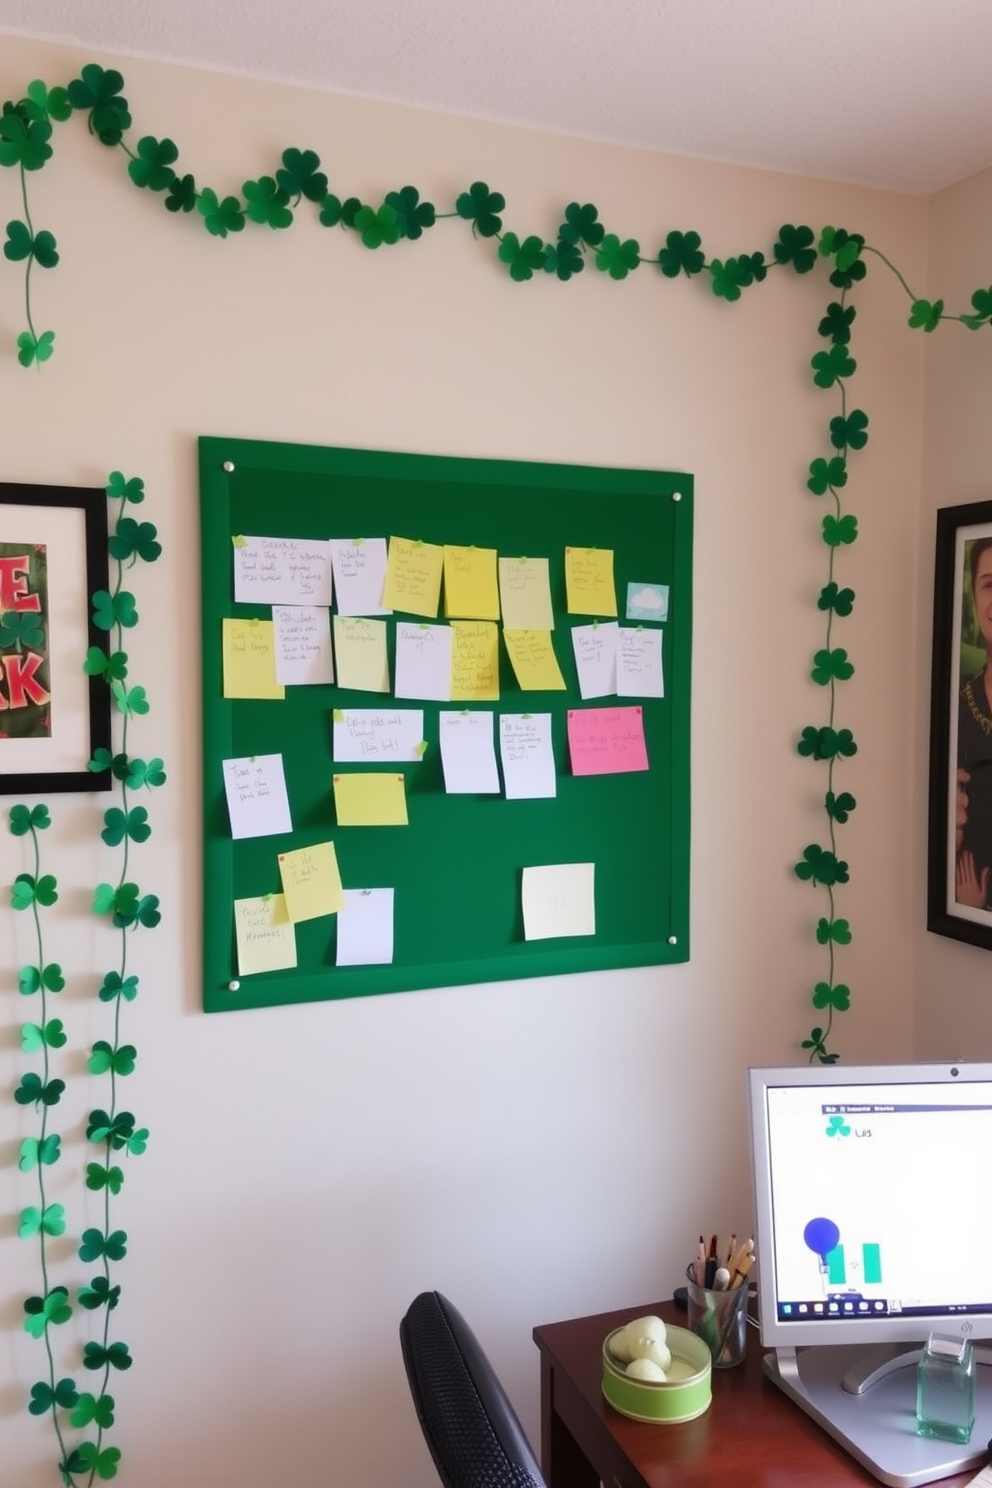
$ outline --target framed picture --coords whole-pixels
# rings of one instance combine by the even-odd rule
[[[98,748],[110,748],[110,694],[106,681],[83,672],[89,646],[107,647],[107,636],[93,625],[91,595],[108,587],[107,498],[103,489],[0,483],[0,794],[106,790],[112,783],[108,770],[94,775],[86,766]]]
[[[992,950],[992,501],[940,509],[937,513],[931,703],[928,883],[928,929]]]

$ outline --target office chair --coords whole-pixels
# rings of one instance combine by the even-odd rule
[[[423,1292],[414,1299],[400,1325],[400,1340],[407,1377],[423,1434],[445,1488],[545,1488],[540,1469],[517,1417],[497,1377],[471,1329],[454,1306],[438,1292]]]

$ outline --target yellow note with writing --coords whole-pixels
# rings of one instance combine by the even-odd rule
[[[344,897],[334,844],[329,841],[277,855],[288,916],[294,923],[335,913],[344,906]]]
[[[553,630],[554,622],[549,575],[549,563],[547,558],[509,558],[499,557],[498,562],[499,587],[503,622],[505,626],[515,629]]]
[[[566,685],[553,649],[551,631],[503,628],[503,638],[519,687],[525,691],[565,690]]]
[[[297,967],[297,952],[294,926],[288,915],[285,898],[281,893],[234,900],[238,971],[242,975],[293,968]]]
[[[332,776],[336,816],[339,826],[408,825],[404,775],[379,772],[357,772]]]
[[[390,685],[386,638],[387,634],[386,622],[381,620],[335,615],[333,619],[333,631],[338,683],[342,688],[383,693],[390,692]]]
[[[605,549],[568,547],[565,551],[565,570],[567,609],[569,613],[602,616],[617,616],[617,606],[613,572],[614,551]]]
[[[223,669],[223,694],[225,698],[242,699],[284,699],[286,689],[276,681],[274,627],[272,621],[224,618],[222,623]]]
[[[500,607],[497,577],[497,553],[495,549],[450,545],[444,545],[444,560],[445,615],[449,618],[455,617],[499,621]]]
[[[487,621],[453,621],[450,626],[453,633],[451,683],[450,697],[452,701],[499,700],[498,651],[498,629],[495,623]]]
[[[443,548],[439,545],[392,536],[389,540],[386,573],[382,601],[384,607],[430,618],[437,618],[443,562]]]

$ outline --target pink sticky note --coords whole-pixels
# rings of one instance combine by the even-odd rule
[[[649,768],[643,729],[642,709],[638,706],[569,710],[567,722],[572,774],[576,776],[641,771]]]

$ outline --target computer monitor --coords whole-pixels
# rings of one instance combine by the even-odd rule
[[[929,1442],[915,1433],[915,1369],[918,1353],[931,1331],[978,1341],[992,1339],[992,1064],[945,1063],[855,1067],[841,1065],[751,1069],[748,1082],[760,1328],[769,1376],[884,1482],[897,1485],[920,1484],[984,1462],[992,1429],[992,1370],[980,1369],[979,1416],[968,1447]]]

